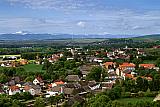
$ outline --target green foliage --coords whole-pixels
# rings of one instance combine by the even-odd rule
[[[44,70],[48,70],[51,65],[51,63],[47,60],[45,60],[42,68]]]
[[[108,96],[104,95],[99,95],[101,96],[96,96],[94,99],[94,103],[93,101],[90,105],[90,107],[105,107],[110,100]]]
[[[1,75],[0,73],[0,83],[6,83],[8,81],[8,77],[6,75],[2,73]]]
[[[101,67],[93,67],[90,72],[87,76],[87,79],[90,80],[100,81],[101,77],[102,69]]]
[[[29,76],[27,77],[26,77],[24,81],[26,82],[30,82],[34,80],[34,76]]]
[[[22,93],[16,93],[16,94],[11,96],[11,97],[14,101],[14,99],[20,100],[24,99],[25,101],[33,99],[33,96],[28,92],[24,92]]]
[[[7,95],[0,95],[0,107],[27,107],[25,105],[20,102],[20,101],[16,99],[12,99]]]
[[[139,76],[136,80],[137,85],[136,83],[137,89],[139,91],[145,91],[143,92],[147,91],[148,87],[148,81],[147,80],[140,77]]]
[[[38,97],[38,99],[37,97],[33,107],[45,107],[45,103],[43,99]]]
[[[49,97],[49,101],[52,107],[53,104],[56,104],[58,107],[58,103],[59,103],[62,98],[63,100],[63,95],[55,95],[57,96],[53,96]]]

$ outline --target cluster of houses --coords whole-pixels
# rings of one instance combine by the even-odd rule
[[[80,73],[81,71],[81,76],[79,75],[69,75],[67,76],[65,81],[61,80],[58,80],[51,82],[44,80],[40,76],[36,77],[33,81],[29,82],[25,82],[20,79],[20,77],[13,77],[10,81],[5,84],[0,84],[0,94],[4,93],[10,95],[15,95],[16,93],[27,92],[31,93],[31,95],[35,96],[44,96],[47,98],[51,96],[55,96],[60,94],[64,94],[67,99],[72,101],[71,102],[77,100],[83,101],[83,96],[88,93],[92,92],[93,93],[101,92],[104,90],[108,89],[112,89],[113,85],[115,84],[117,79],[123,79],[130,78],[136,81],[137,75],[136,71],[135,73],[136,65],[132,63],[125,62],[121,64],[117,64],[116,62],[104,62],[104,60],[106,59],[97,57],[99,53],[100,52],[96,52],[95,55],[86,55],[85,57],[88,62],[79,67]],[[104,68],[108,75],[103,82],[89,81],[85,81],[86,77],[90,72],[92,68],[97,66],[101,66],[100,67]],[[124,52],[126,51],[119,50],[115,50],[112,52],[105,52],[105,55],[111,60],[120,58],[123,59],[128,59],[131,57]],[[17,67],[16,63],[20,64],[18,65],[23,65],[28,64],[28,61],[24,59],[21,59],[17,62],[13,61],[1,62],[0,63],[1,66],[6,67]],[[67,60],[73,60],[75,54],[81,55],[82,49],[80,48],[71,49],[73,48],[67,48],[67,50],[71,53],[73,57],[68,57]],[[58,54],[53,54],[51,57],[47,58],[49,62],[53,63],[57,61],[62,57],[63,57],[63,53],[56,53]],[[145,69],[154,69],[158,71],[159,71],[159,68],[154,65],[156,64],[139,64],[139,67],[143,67]],[[140,49],[137,49],[137,54],[140,55],[145,55],[144,51]],[[144,78],[148,80],[149,81],[153,79],[150,77],[145,77],[141,77]],[[128,50],[131,49],[126,47],[125,50]]]
[[[125,80],[127,78],[134,79],[135,81],[137,77],[137,73],[135,72],[136,66],[134,63],[130,63],[126,62],[121,64],[117,67],[115,62],[107,62],[102,65],[107,69],[108,69],[108,71],[109,77],[106,78],[114,79],[121,78]],[[156,67],[155,64],[139,64],[139,67],[141,67],[145,69],[154,69],[158,71],[159,71],[159,67]],[[152,80],[152,78],[150,77],[143,77],[142,75],[142,78],[146,78],[148,80]]]
[[[0,84],[0,94],[2,94],[15,95],[16,93],[29,92],[31,95],[36,96],[43,96],[47,98],[51,96],[53,96],[61,94],[66,95],[64,96],[70,100],[72,99],[73,103],[76,98],[73,97],[78,97],[78,101],[80,98],[83,102],[83,96],[88,93],[91,92],[100,92],[102,89],[101,84],[94,81],[81,81],[81,78],[77,75],[69,75],[66,77],[66,81],[58,80],[51,82],[47,82],[49,81],[44,80],[39,76],[35,78],[32,82],[27,82],[21,81],[20,77],[12,77],[12,79],[8,82],[4,84]],[[105,85],[103,85],[103,89],[105,89]],[[103,84],[105,84],[104,82]]]
[[[28,64],[28,60],[24,59],[20,59],[16,60],[17,59],[13,59],[11,60],[4,60],[0,61],[0,66],[3,67],[18,67],[19,66]]]

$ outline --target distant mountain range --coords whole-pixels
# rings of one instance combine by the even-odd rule
[[[96,35],[98,34],[92,35],[76,35],[72,34],[74,35],[70,34],[33,34],[21,32],[18,32],[14,34],[0,34],[0,40],[20,40],[18,41],[25,40],[47,40],[62,39],[87,39],[85,38],[89,39],[88,38],[92,39],[95,38],[124,38],[133,37],[137,37],[134,35],[113,35],[109,34],[103,35]]]
[[[153,35],[148,35],[136,37],[134,38],[138,38],[151,39],[160,39],[160,34],[151,34]]]

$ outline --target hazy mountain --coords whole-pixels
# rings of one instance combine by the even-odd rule
[[[20,31],[18,32],[17,32],[13,34],[0,34],[0,40],[41,40],[56,39],[74,39],[78,38],[81,39],[85,38],[83,39],[88,38],[123,38],[134,37],[136,36],[130,35],[113,35],[109,34],[103,35],[95,35],[97,34],[93,35],[80,35],[64,34],[32,34]]]

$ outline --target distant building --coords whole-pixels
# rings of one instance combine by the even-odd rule
[[[14,85],[15,86],[10,86],[9,89],[9,95],[15,95],[16,93],[20,93],[20,88],[19,87]]]
[[[143,67],[147,69],[154,69],[155,68],[155,64],[139,64],[139,67]]]
[[[72,82],[76,82],[80,81],[80,79],[78,75],[69,75],[66,77],[67,81]]]
[[[41,77],[38,76],[38,77],[33,80],[33,84],[38,85],[44,85],[44,83]]]
[[[111,69],[111,67],[115,67],[116,63],[112,62],[106,62],[102,65],[105,66],[106,69]]]

